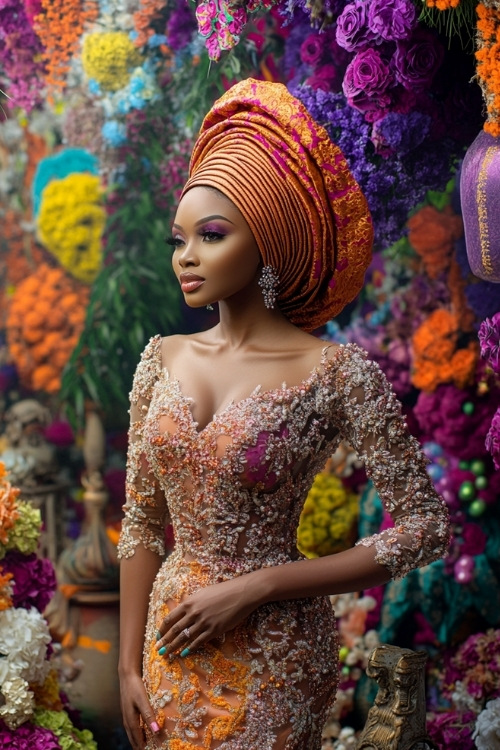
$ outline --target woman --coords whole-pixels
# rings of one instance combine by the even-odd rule
[[[328,346],[308,333],[333,317],[359,292],[370,257],[372,230],[366,203],[338,148],[283,85],[250,80],[237,84],[218,101],[205,120],[193,152],[189,180],[183,192],[172,229],[173,266],[188,305],[195,307],[219,303],[220,323],[202,334],[153,338],[144,351],[132,388],[126,512],[120,544],[122,592],[120,672],[124,721],[133,747],[173,750],[313,750],[320,747],[323,721],[336,692],[338,664],[334,617],[327,595],[373,587],[444,555],[448,541],[448,516],[443,502],[433,491],[417,441],[408,434],[398,403],[380,370],[356,345]],[[357,450],[396,526],[361,542],[348,551],[314,560],[302,560],[296,549],[296,531],[303,502],[314,478],[343,438]],[[164,561],[163,535],[168,513],[177,539],[174,552]]]

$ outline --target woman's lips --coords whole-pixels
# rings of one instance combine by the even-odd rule
[[[180,276],[181,290],[185,293],[193,292],[203,284],[205,280],[201,277],[197,276],[193,274],[181,274]]]

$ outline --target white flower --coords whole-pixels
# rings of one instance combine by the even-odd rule
[[[15,609],[13,608],[0,612],[0,654],[5,658],[0,658],[0,686],[4,679],[11,679],[17,676],[31,683],[43,684],[49,669],[49,664],[47,660],[47,645],[52,641],[46,622],[38,610],[33,607],[29,611],[21,608]]]
[[[488,702],[477,718],[473,739],[478,750],[500,750],[500,697]]]
[[[472,711],[477,714],[481,711],[482,705],[471,696],[461,681],[457,681],[454,687],[454,691],[452,694],[452,700],[454,704],[460,712]]]
[[[20,677],[14,677],[3,682],[1,688],[3,696],[5,700],[5,704],[0,707],[0,716],[10,729],[15,730],[32,716],[35,704],[33,694],[29,687],[28,683]]]

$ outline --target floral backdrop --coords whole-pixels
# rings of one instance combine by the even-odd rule
[[[380,363],[402,401],[409,424],[429,459],[429,473],[450,508],[454,534],[448,557],[386,587],[334,600],[342,638],[342,684],[325,736],[325,747],[352,748],[374,691],[363,672],[370,651],[379,641],[427,651],[428,731],[438,746],[489,749],[500,748],[500,511],[500,273],[473,274],[465,205],[475,200],[473,191],[464,191],[467,152],[486,133],[490,160],[497,158],[500,135],[500,2],[493,0],[209,0],[0,0],[0,399],[2,411],[21,398],[34,397],[49,407],[54,419],[46,434],[59,447],[78,447],[87,408],[100,409],[108,435],[109,528],[116,533],[122,496],[128,391],[139,354],[150,335],[186,332],[213,324],[213,313],[191,313],[182,303],[164,240],[187,172],[190,150],[202,118],[216,97],[237,80],[249,76],[284,82],[340,145],[370,204],[376,232],[374,256],[361,297],[317,334],[330,341],[357,341]],[[343,446],[318,476],[305,505],[298,537],[299,548],[308,556],[332,553],[389,523],[350,446]],[[52,709],[32,692],[32,676],[2,674],[0,689],[8,707],[18,701],[15,717],[1,707],[0,746],[8,746],[15,731],[19,747],[67,747],[43,714]],[[5,492],[0,509],[2,544],[11,550],[1,561],[3,618],[23,618],[44,645],[42,603],[15,604],[10,576],[36,552],[16,549],[4,530],[10,511]],[[44,678],[45,644],[33,661],[37,684]],[[66,530],[70,536],[79,533],[77,501]],[[498,238],[491,233],[492,268],[498,269]],[[14,654],[21,643],[0,647]]]

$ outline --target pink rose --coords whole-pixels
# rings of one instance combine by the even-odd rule
[[[356,2],[347,4],[337,20],[336,39],[340,47],[350,52],[365,49],[374,38],[374,34],[370,29],[368,25],[368,6],[370,5],[363,0],[354,0]]]
[[[319,62],[323,54],[323,43],[318,34],[310,34],[302,43],[300,49],[300,55],[302,62],[308,65],[316,66]]]
[[[196,16],[198,23],[199,34],[206,37],[212,33],[214,19],[217,17],[217,7],[214,0],[208,0],[205,2],[201,2],[196,9]]]

